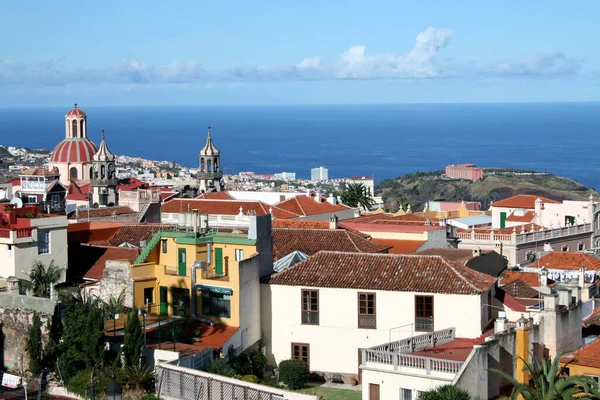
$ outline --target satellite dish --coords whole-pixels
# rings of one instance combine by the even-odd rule
[[[20,198],[16,197],[11,200],[10,199],[10,204],[16,205],[14,206],[17,208],[22,208],[23,206],[23,202]]]

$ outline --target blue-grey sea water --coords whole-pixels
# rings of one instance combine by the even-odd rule
[[[600,103],[544,103],[540,104],[458,104],[317,106],[205,107],[92,107],[80,106],[88,115],[88,136],[98,144],[100,140],[100,129],[105,128],[109,148],[115,153],[160,160],[175,161],[185,166],[197,166],[198,150],[205,144],[207,126],[211,124],[213,138],[222,155],[222,165],[226,173],[253,171],[258,173],[295,172],[301,177],[310,177],[310,167],[327,166],[331,177],[374,175],[377,181],[410,172],[443,169],[447,164],[469,162],[485,167],[499,167],[531,169],[570,177],[600,190]],[[67,105],[59,108],[0,108],[0,144],[52,149],[64,136],[64,114],[71,108]]]

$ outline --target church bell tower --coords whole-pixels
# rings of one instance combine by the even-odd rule
[[[102,138],[99,149],[93,158],[93,167],[91,183],[92,189],[92,206],[113,206],[118,204],[118,195],[116,191],[116,187],[118,183],[116,176],[115,163],[115,156],[109,150],[105,140],[104,131],[102,129]]]
[[[206,145],[199,151],[199,169],[197,176],[200,194],[201,193],[220,191],[224,190],[224,184],[222,180],[223,175],[220,166],[220,153],[212,141],[210,127],[209,125]]]

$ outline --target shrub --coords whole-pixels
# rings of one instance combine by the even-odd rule
[[[274,379],[271,379],[267,380],[261,381],[261,384],[268,386],[277,388],[281,388],[281,386],[279,382],[278,382]]]
[[[142,353],[143,339],[143,331],[136,311],[132,309],[129,313],[124,329],[124,344],[122,349],[124,357],[124,366],[134,366],[139,365]]]
[[[147,394],[142,397],[141,396],[141,400],[158,400],[158,399],[155,394],[151,393],[150,393],[148,394]]]
[[[264,371],[267,365],[267,358],[263,352],[262,346],[255,348],[250,355],[250,358],[252,366],[252,373],[261,379],[264,377]]]
[[[308,379],[309,382],[318,383],[322,383],[326,382],[326,380],[322,375],[315,373],[310,373]]]
[[[66,385],[68,391],[84,398],[88,398],[89,396],[91,369],[86,369],[80,371],[71,378]],[[103,397],[106,389],[110,381],[110,375],[105,371],[100,370],[95,373],[94,380],[94,398],[99,399]]]
[[[258,377],[254,375],[245,375],[243,376],[242,376],[241,380],[247,382],[254,383],[258,383],[259,381]]]
[[[215,374],[229,377],[233,377],[236,375],[236,371],[226,362],[222,358],[218,358],[211,363],[207,370],[207,372]]]
[[[307,364],[302,360],[296,359],[294,360],[288,360],[282,361],[279,365],[279,376],[282,382],[286,385],[291,389],[294,390],[302,388],[308,381],[309,375],[309,370]]]
[[[32,374],[37,375],[41,372],[42,350],[41,325],[41,321],[39,316],[37,312],[33,315],[33,322],[29,332],[28,350],[29,354],[29,369]]]

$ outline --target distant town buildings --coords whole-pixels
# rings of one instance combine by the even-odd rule
[[[205,146],[200,150],[199,157],[199,170],[196,174],[198,181],[200,193],[219,191],[223,190],[224,184],[222,179],[223,175],[220,162],[220,152],[213,143],[211,135],[210,127],[208,127],[207,140]]]
[[[448,165],[445,170],[445,175],[450,178],[457,179],[463,179],[475,181],[482,180],[484,176],[484,172],[482,168],[478,168],[475,164],[464,163],[466,164],[452,165]]]
[[[328,180],[328,169],[323,166],[319,166],[321,167],[311,169],[311,180],[314,181],[324,181]]]
[[[290,172],[283,172],[279,173],[275,173],[274,175],[275,179],[277,179],[289,181],[295,181],[296,179],[296,173]]]
[[[374,197],[374,191],[375,193],[374,186],[374,179],[373,177],[365,176],[357,176],[359,177],[355,177],[347,178],[346,181],[348,183],[363,184],[365,188],[367,193],[370,197]]]

